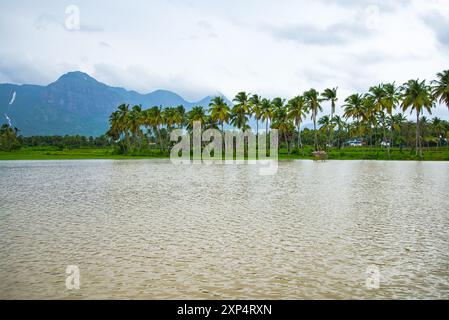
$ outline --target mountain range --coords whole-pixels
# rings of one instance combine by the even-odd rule
[[[0,84],[0,112],[2,119],[0,123],[9,123],[20,130],[19,134],[26,136],[37,135],[73,135],[98,136],[104,134],[108,128],[108,120],[110,115],[120,104],[125,103],[131,106],[140,104],[145,108],[155,106],[173,106],[184,105],[187,111],[194,106],[208,107],[210,101],[213,97],[208,96],[196,102],[189,102],[176,93],[165,90],[159,90],[146,94],[141,94],[135,91],[130,91],[123,88],[109,86],[82,72],[76,71],[64,74],[56,81],[46,86],[32,85]],[[228,103],[233,104],[225,98]]]

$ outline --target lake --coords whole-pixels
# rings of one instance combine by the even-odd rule
[[[58,299],[108,298],[157,299],[305,299],[426,298],[449,299],[449,162],[314,161],[282,161],[276,175],[260,176],[255,165],[173,165],[167,160],[69,160],[65,161],[0,161],[0,299],[29,298]],[[76,265],[80,272],[80,289],[66,289],[66,267]],[[366,284],[373,276],[369,270],[375,270],[378,285],[373,287]]]

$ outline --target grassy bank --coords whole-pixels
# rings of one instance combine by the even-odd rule
[[[115,154],[112,148],[92,148],[66,149],[60,150],[56,148],[46,147],[35,147],[31,148],[23,148],[19,151],[7,152],[0,152],[0,160],[57,160],[80,159],[134,159],[169,158],[168,152],[163,153],[158,150],[152,150],[144,152],[127,155],[123,155]],[[386,149],[377,148],[353,147],[347,147],[339,150],[335,149],[327,150],[329,159],[334,160],[420,160],[415,155],[414,150],[406,149],[401,150],[397,148],[392,148],[389,157]],[[449,147],[442,148],[430,148],[424,152],[424,160],[443,161],[449,161]],[[306,147],[304,151],[300,150],[293,151],[289,156],[286,149],[281,149],[279,155],[279,159],[313,159],[311,152],[314,150],[310,147]]]

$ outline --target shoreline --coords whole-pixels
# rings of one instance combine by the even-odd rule
[[[141,154],[132,154],[126,155],[114,154],[112,149],[108,148],[85,148],[75,149],[53,150],[42,148],[26,148],[18,151],[8,152],[0,152],[0,161],[31,160],[138,160],[161,159],[170,159],[169,154],[158,151],[154,151]],[[429,150],[425,152],[422,160],[415,156],[411,150],[403,150],[402,152],[397,149],[392,149],[390,158],[386,150],[378,149],[367,149],[369,148],[359,149],[350,147],[338,150],[336,149],[328,150],[328,159],[325,161],[340,160],[361,160],[384,161],[433,161],[440,162],[449,161],[449,148],[445,147],[437,150]],[[281,149],[278,158],[279,161],[298,160],[315,160],[311,153],[311,149],[306,149],[303,155],[297,152],[289,155],[285,150]]]

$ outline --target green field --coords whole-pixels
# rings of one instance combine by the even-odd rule
[[[27,147],[18,151],[8,152],[0,152],[0,160],[57,160],[80,159],[135,159],[158,158],[169,158],[168,152],[163,153],[158,150],[152,150],[136,154],[124,155],[115,154],[112,148],[90,148],[68,149],[58,150],[60,149],[49,147]],[[401,151],[397,148],[393,148],[389,158],[386,149],[363,147],[347,147],[339,150],[335,149],[327,150],[329,159],[340,160],[420,160],[415,155],[414,151],[407,149]],[[449,147],[441,147],[439,148],[430,148],[424,150],[424,160],[443,161],[449,161]],[[293,151],[289,156],[286,149],[281,149],[279,155],[279,159],[313,159],[311,152],[314,150],[310,147],[305,147],[304,153],[300,150]]]

